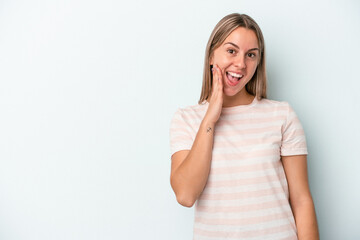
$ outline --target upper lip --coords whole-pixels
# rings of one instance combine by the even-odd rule
[[[243,72],[235,71],[227,71],[225,72],[230,72],[242,75],[244,75],[244,73]]]
[[[228,72],[232,72],[237,74],[244,75],[244,73],[243,72],[231,71],[225,71]]]

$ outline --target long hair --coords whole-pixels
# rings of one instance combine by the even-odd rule
[[[244,14],[233,13],[226,16],[219,21],[212,32],[208,41],[206,48],[204,65],[203,80],[201,94],[200,99],[197,103],[201,104],[211,96],[212,88],[212,74],[210,64],[210,59],[213,54],[215,49],[217,49],[234,30],[239,27],[243,27],[254,31],[257,37],[260,51],[260,58],[258,63],[257,68],[251,80],[247,83],[245,87],[246,91],[255,96],[259,100],[262,98],[266,98],[266,79],[265,56],[265,48],[263,35],[261,30],[257,23],[248,15]]]

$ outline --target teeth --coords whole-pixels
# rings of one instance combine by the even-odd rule
[[[244,75],[236,74],[238,73],[228,72],[231,76],[239,78],[240,78]]]

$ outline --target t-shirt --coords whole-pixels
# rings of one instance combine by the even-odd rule
[[[288,103],[265,99],[258,100],[254,98],[252,104],[223,108],[219,119],[215,126],[211,165],[208,180],[203,191],[195,203],[195,210],[193,236],[193,240],[245,239],[258,240],[277,239],[289,240],[297,239],[297,231],[294,218],[289,201],[289,193],[287,180],[281,160],[281,156],[298,155],[307,155],[306,140],[302,126],[295,113]],[[170,145],[171,155],[180,150],[190,150],[194,141],[197,132],[207,110],[209,104],[206,100],[204,103],[177,109],[173,117],[170,126]]]

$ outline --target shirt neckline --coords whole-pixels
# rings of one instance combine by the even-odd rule
[[[255,96],[253,100],[250,104],[243,105],[239,105],[230,107],[223,107],[222,109],[222,113],[230,113],[236,111],[242,111],[250,108],[254,106],[258,103],[258,100],[256,96]],[[205,105],[208,106],[209,104],[209,103],[206,99],[205,101]]]

